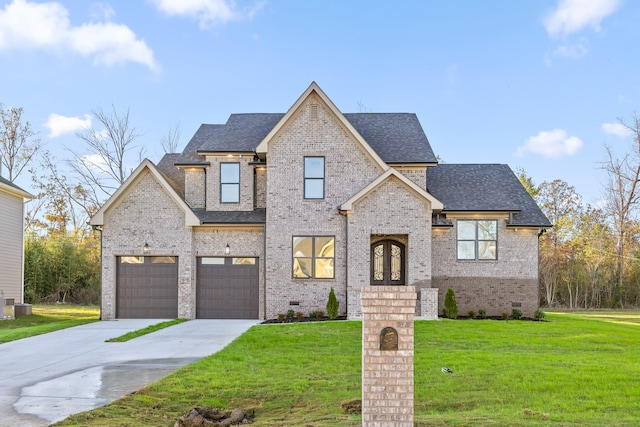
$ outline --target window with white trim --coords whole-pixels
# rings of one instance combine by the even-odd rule
[[[457,220],[457,260],[497,260],[497,220]]]

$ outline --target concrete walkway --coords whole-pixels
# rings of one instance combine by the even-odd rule
[[[125,343],[105,343],[105,340],[158,323],[163,320],[141,319],[102,321],[7,343],[0,345],[0,426],[45,426],[63,419],[72,414],[103,406],[169,374],[178,368],[218,351],[259,321],[249,320],[191,320],[135,339]]]

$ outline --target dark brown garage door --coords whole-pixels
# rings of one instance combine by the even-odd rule
[[[198,259],[198,273],[196,303],[196,317],[207,319],[258,319],[259,313],[259,264],[257,258],[247,258],[203,257]]]
[[[133,256],[122,256],[117,258],[117,296],[116,317],[121,318],[177,318],[178,314],[178,257],[171,257],[149,256],[145,257]]]

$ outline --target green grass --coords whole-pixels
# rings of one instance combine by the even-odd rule
[[[640,313],[611,313],[606,317],[591,317],[591,313],[548,313],[548,322],[469,320],[417,321],[415,334],[415,426],[637,426],[640,409]],[[339,405],[343,401],[360,397],[361,371],[361,322],[322,322],[256,326],[218,353],[186,367],[140,391],[103,408],[73,416],[58,425],[104,426],[172,426],[183,412],[199,404],[225,408],[240,407],[255,415],[255,426],[361,426],[361,416],[344,414]],[[447,366],[454,374],[442,374],[441,368]],[[611,319],[626,319],[612,324]]]
[[[113,338],[106,340],[106,342],[125,342],[138,337],[172,326],[186,321],[189,319],[183,319],[179,318],[155,324],[139,330],[129,332],[119,337]]]
[[[99,320],[100,311],[98,306],[65,305],[61,304],[53,304],[51,305],[32,305],[32,316],[18,316],[13,320],[6,320],[0,321],[0,343],[3,343],[55,331],[61,329],[81,325]]]

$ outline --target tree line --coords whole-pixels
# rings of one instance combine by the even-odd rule
[[[60,160],[42,148],[40,141],[28,121],[24,120],[22,108],[6,108],[0,103],[0,172],[11,181],[26,172],[30,174],[37,198],[27,204],[25,223],[25,301],[33,303],[47,301],[97,303],[100,293],[100,236],[87,225],[88,219],[98,208],[126,179],[143,158],[145,149],[136,142],[143,134],[131,124],[129,111],[120,114],[114,106],[110,111],[99,108],[92,112],[98,127],[86,127],[75,134],[82,144],[74,149],[68,149],[66,159]],[[632,143],[623,155],[617,155],[607,146],[600,167],[604,177],[605,199],[596,206],[585,204],[573,186],[561,180],[535,184],[525,171],[518,171],[519,178],[554,226],[540,235],[539,264],[540,302],[543,306],[577,308],[623,308],[640,306],[640,223],[638,215],[640,207],[640,118],[635,114],[630,121],[618,119],[632,137]],[[165,152],[177,152],[180,135],[177,124],[160,141]]]

